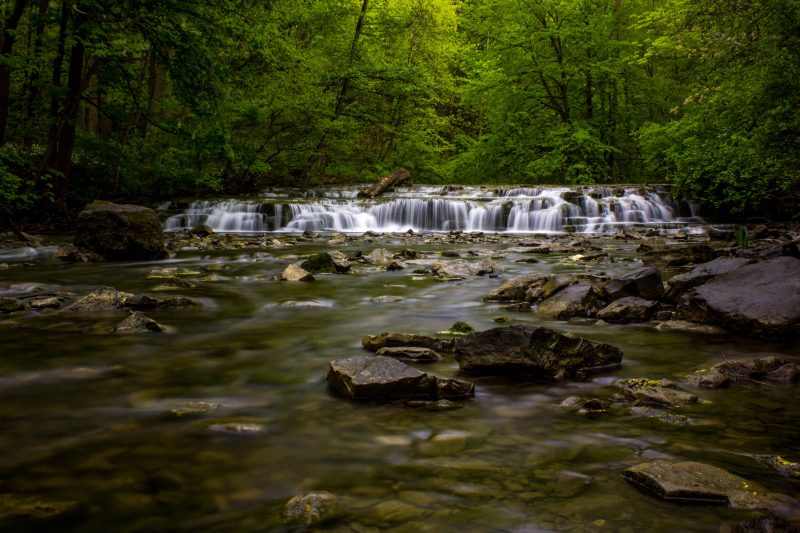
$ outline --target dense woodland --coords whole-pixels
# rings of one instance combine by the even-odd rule
[[[401,165],[410,169],[417,183],[556,183],[671,182],[685,194],[727,213],[774,210],[800,183],[800,3],[793,0],[2,0],[2,35],[0,66],[0,210],[13,217],[37,207],[67,208],[97,197],[145,200],[181,196],[251,193],[270,185],[307,186],[372,179]]]

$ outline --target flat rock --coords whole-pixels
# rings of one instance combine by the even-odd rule
[[[435,362],[443,359],[443,356],[434,350],[427,348],[405,346],[407,347],[384,347],[377,350],[376,355],[412,360],[418,362]]]
[[[689,405],[699,402],[699,398],[695,395],[675,388],[673,384],[664,380],[659,381],[643,378],[635,378],[631,379],[622,380],[617,384],[622,387],[623,393],[627,399],[634,400],[637,405],[660,407],[673,407]]]
[[[667,297],[674,299],[683,293],[696,286],[700,285],[715,276],[717,276],[746,265],[753,262],[747,259],[735,257],[720,257],[711,261],[699,265],[688,272],[670,278],[667,283],[668,288],[666,293]]]
[[[587,283],[580,283],[566,287],[538,304],[536,311],[538,315],[550,319],[565,320],[575,317],[585,317],[591,314],[597,296],[591,284]]]
[[[617,322],[621,323],[634,322],[644,322],[652,318],[659,306],[658,302],[633,296],[629,296],[617,300],[597,312],[597,318],[610,322]]]
[[[705,388],[715,388],[726,387],[731,382],[759,382],[768,381],[784,383],[797,383],[800,379],[800,367],[796,364],[775,356],[768,356],[759,358],[730,360],[715,364],[709,371],[697,373],[689,377],[690,382],[697,386]]]
[[[703,502],[717,502],[727,504],[733,507],[749,509],[761,509],[770,507],[768,501],[763,497],[764,491],[756,485],[717,467],[697,462],[670,463],[665,461],[647,462],[627,469],[622,473],[625,479],[666,499]]]
[[[625,276],[607,281],[602,286],[600,290],[603,297],[614,300],[628,296],[635,296],[649,300],[657,300],[662,298],[664,294],[664,288],[658,270],[652,267],[643,267]]]
[[[279,276],[279,281],[314,281],[314,276],[309,272],[299,266],[291,263]]]
[[[781,257],[743,266],[716,277],[689,291],[681,300],[679,311],[681,317],[700,322],[709,323],[746,335],[771,337],[796,336],[800,330],[800,260],[792,257]]]
[[[497,288],[490,292],[486,299],[494,301],[521,301],[525,300],[527,291],[533,288],[544,286],[547,282],[549,278],[547,276],[539,274],[533,274],[518,277],[504,282]]]
[[[372,351],[376,351],[385,347],[414,347],[427,348],[439,352],[451,352],[453,349],[453,340],[449,339],[438,339],[421,335],[406,333],[385,332],[375,336],[366,335],[362,337],[362,344],[365,349]]]
[[[550,329],[525,325],[504,326],[464,336],[455,341],[455,357],[463,371],[490,374],[514,374],[548,380],[553,380],[576,376],[583,371],[588,369],[618,365],[622,359],[622,351],[613,346],[594,342],[583,338],[566,336]]]
[[[474,384],[468,382],[451,379],[445,379],[424,373],[393,358],[380,356],[357,356],[331,362],[327,379],[330,387],[351,400],[382,401],[460,399],[474,396]]]
[[[458,259],[460,260],[442,261],[438,261],[434,262],[431,268],[435,276],[439,278],[452,279],[461,279],[473,276],[481,276],[495,272],[496,267],[495,261],[487,260],[483,260],[476,262],[472,262]]]
[[[122,321],[117,324],[114,329],[114,333],[119,334],[157,333],[162,333],[166,331],[165,327],[154,320],[148,317],[143,313],[139,311],[135,311]]]
[[[68,311],[85,312],[94,312],[115,310],[124,308],[129,300],[133,299],[134,295],[130,293],[122,292],[110,287],[105,287],[96,290],[81,298],[67,308]]]

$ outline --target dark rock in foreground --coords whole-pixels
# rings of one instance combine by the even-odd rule
[[[763,336],[796,336],[800,328],[800,260],[792,257],[781,257],[744,266],[714,278],[689,292],[683,297],[679,311],[682,317],[690,320],[711,323],[732,331],[736,331],[746,335]]]
[[[536,311],[540,316],[551,319],[564,320],[575,317],[586,317],[591,315],[597,296],[591,284],[585,283],[580,283],[565,288],[557,292],[539,304]]]
[[[377,351],[382,348],[387,347],[412,347],[427,348],[439,352],[452,352],[454,341],[449,339],[438,339],[421,335],[405,333],[399,333],[385,332],[375,336],[366,335],[362,337],[362,344],[365,349],[372,351]]]
[[[659,300],[664,294],[664,288],[658,270],[652,267],[643,267],[627,275],[620,278],[610,280],[603,285],[600,292],[602,296],[610,300],[614,300],[628,296],[634,296],[649,300]]]
[[[623,475],[625,479],[666,499],[702,502],[717,502],[739,508],[752,509],[764,509],[772,507],[763,490],[746,480],[719,468],[704,463],[692,462],[669,463],[664,461],[655,461],[634,466],[624,471]]]
[[[160,220],[155,211],[142,206],[122,204],[100,201],[95,201],[87,206],[78,216],[74,243],[77,247],[89,250],[111,260],[152,260],[166,257],[164,246],[164,237]]]
[[[424,373],[395,359],[381,356],[356,356],[350,358],[332,361],[327,378],[329,385],[334,389],[351,400],[375,401],[462,399],[474,396],[474,384],[453,379],[444,379]]]
[[[623,355],[621,350],[613,346],[594,342],[586,339],[567,336],[546,328],[523,325],[515,325],[506,327],[495,328],[465,336],[457,340],[455,346],[456,359],[462,370],[478,373],[492,373],[515,374],[547,380],[554,380],[577,376],[583,370],[620,364]]]
[[[751,263],[752,261],[743,258],[725,257],[719,257],[709,262],[699,265],[690,271],[673,277],[667,281],[668,289],[667,296],[671,298],[675,298],[684,292],[707,281],[715,276],[723,274]]]

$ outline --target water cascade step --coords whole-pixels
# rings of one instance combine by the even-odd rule
[[[169,217],[163,227],[168,232],[205,224],[219,232],[301,232],[305,230],[347,232],[404,232],[410,229],[416,232],[445,232],[449,231],[522,233],[545,232],[608,233],[635,226],[669,229],[702,222],[696,215],[696,206],[689,202],[678,202],[671,197],[666,187],[646,186],[620,188],[583,186],[579,187],[527,187],[492,189],[473,187],[444,186],[399,188],[379,199],[358,199],[355,188],[317,190],[293,195],[291,191],[268,191],[262,196],[247,200],[200,201],[192,203],[182,212]]]

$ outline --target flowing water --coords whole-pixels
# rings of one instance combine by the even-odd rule
[[[148,314],[171,329],[169,334],[118,336],[108,334],[125,312],[86,314],[52,311],[0,320],[4,356],[0,360],[0,493],[82,503],[82,515],[51,530],[110,531],[286,531],[281,512],[288,498],[315,489],[337,495],[345,514],[325,528],[335,531],[717,531],[721,524],[749,519],[754,513],[712,505],[682,506],[643,493],[620,478],[623,469],[649,459],[700,460],[722,467],[778,492],[798,496],[799,481],[779,477],[752,459],[752,454],[772,454],[800,460],[797,387],[749,385],[699,393],[707,403],[677,410],[693,423],[679,426],[620,410],[590,418],[558,406],[569,395],[607,398],[616,390],[609,384],[618,377],[670,378],[680,383],[686,375],[725,358],[776,353],[798,359],[798,346],[746,339],[661,332],[635,325],[574,325],[540,320],[534,313],[509,311],[481,299],[504,279],[525,273],[587,271],[544,254],[538,264],[517,264],[513,253],[499,262],[507,270],[497,279],[479,277],[444,283],[403,271],[386,273],[369,267],[350,275],[319,275],[314,283],[281,283],[270,279],[297,257],[328,248],[319,242],[298,242],[279,249],[230,252],[182,252],[173,260],[147,263],[61,264],[46,260],[0,272],[2,296],[61,290],[83,294],[103,284],[136,293],[148,292],[159,282],[145,279],[152,268],[176,266],[198,271],[215,270],[218,278],[180,292],[203,303],[200,308],[159,310]],[[462,320],[479,329],[491,328],[498,314],[520,322],[540,324],[619,346],[626,354],[621,369],[582,382],[538,383],[476,377],[476,397],[457,410],[436,412],[399,406],[352,403],[329,392],[325,379],[329,360],[361,354],[360,336],[389,330],[432,334]],[[433,253],[448,249],[485,254],[501,252],[507,244],[441,246],[397,235],[371,243],[360,240],[337,246],[342,251],[412,248]],[[460,375],[452,359],[419,368],[447,378]],[[596,242],[618,256],[634,256],[634,245],[600,238]],[[638,267],[638,263],[620,262],[591,268],[618,275]],[[402,301],[376,304],[383,295],[400,296]]]

